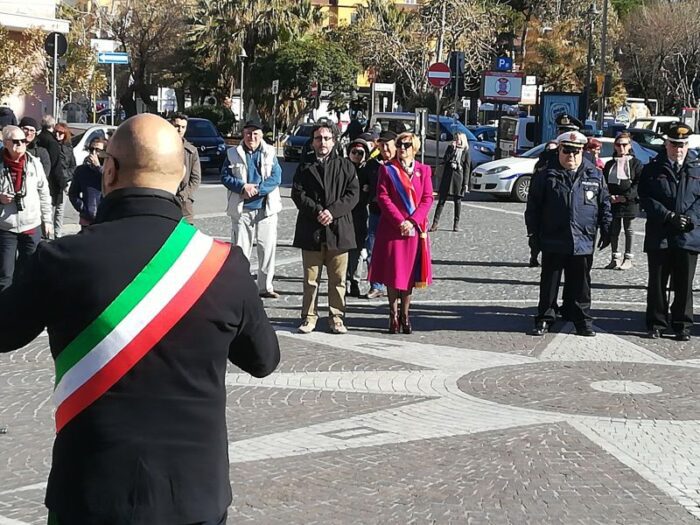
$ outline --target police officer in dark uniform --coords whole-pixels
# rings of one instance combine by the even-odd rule
[[[678,341],[690,341],[690,328],[693,324],[693,305],[692,286],[700,244],[700,162],[697,155],[688,151],[688,137],[692,132],[691,128],[679,121],[670,126],[667,132],[664,151],[649,163],[642,173],[639,190],[641,204],[647,215],[644,249],[648,257],[649,272],[646,314],[646,325],[649,338],[659,338],[669,325],[669,306],[666,290],[670,279],[674,297],[670,310],[671,327]]]
[[[583,147],[588,141],[580,132],[571,131],[560,135],[557,139],[556,161],[549,163],[540,176],[533,178],[525,214],[527,230],[531,243],[536,245],[542,250],[542,266],[538,310],[532,335],[543,336],[556,319],[554,307],[563,271],[565,275],[562,309],[564,319],[574,322],[577,336],[595,336],[589,311],[591,299],[590,286],[590,275],[597,230],[602,229],[598,248],[602,249],[609,245],[612,217],[608,191],[601,172],[589,163],[583,162]]]

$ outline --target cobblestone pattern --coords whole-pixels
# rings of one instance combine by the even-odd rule
[[[678,420],[700,420],[700,369],[685,367],[634,363],[593,362],[561,363],[551,362],[485,369],[468,374],[458,381],[459,388],[465,393],[507,405],[514,405],[528,408],[574,414],[635,419]],[[607,393],[592,389],[591,383],[607,380],[645,382],[662,388],[662,392],[644,395]]]
[[[537,426],[474,435],[351,450],[341,455],[330,453],[237,465],[233,486],[235,503],[228,523],[305,524],[481,524],[486,525],[515,524],[676,524],[697,523],[689,514],[636,473],[596,447],[566,424]]]
[[[254,387],[228,387],[227,416],[229,423],[229,440],[240,440],[306,426],[336,420],[341,414],[345,416],[365,414],[379,410],[394,408],[423,401],[412,396],[386,395],[377,395],[362,393],[336,392],[325,392]]]

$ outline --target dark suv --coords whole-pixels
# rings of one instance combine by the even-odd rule
[[[211,121],[201,118],[195,118],[189,117],[185,137],[185,138],[197,148],[202,169],[215,169],[220,170],[226,158],[226,145],[224,139]]]

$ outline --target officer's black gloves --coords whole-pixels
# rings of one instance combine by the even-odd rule
[[[687,215],[675,213],[671,213],[670,217],[667,221],[674,229],[681,233],[688,232],[694,229],[694,225],[690,218]]]
[[[606,232],[605,233],[601,233],[600,239],[599,239],[597,247],[599,250],[603,250],[608,247],[611,243],[611,237],[610,233]]]
[[[540,248],[539,237],[536,235],[532,234],[528,236],[528,245],[531,251],[534,252],[541,252]]]

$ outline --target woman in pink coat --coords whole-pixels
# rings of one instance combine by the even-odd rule
[[[400,327],[404,333],[410,334],[412,330],[409,315],[411,295],[414,287],[422,288],[431,283],[432,279],[427,219],[433,200],[433,192],[430,167],[414,160],[420,147],[420,139],[408,131],[396,138],[397,156],[380,168],[377,186],[377,201],[381,211],[368,278],[369,282],[381,282],[387,285],[390,310],[390,320],[389,333],[397,333]],[[398,310],[399,298],[401,302],[400,316]]]

